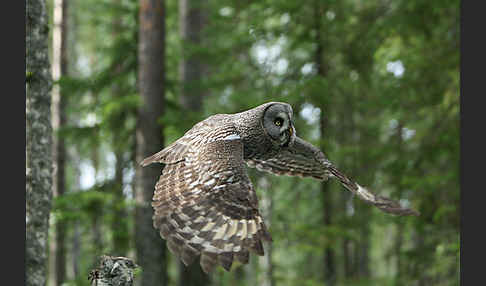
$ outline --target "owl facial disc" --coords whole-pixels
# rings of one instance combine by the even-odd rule
[[[289,107],[283,104],[278,104],[278,103],[269,106],[266,110],[263,116],[263,125],[265,132],[269,135],[272,140],[277,142],[281,146],[288,146],[291,140],[292,136],[295,133],[292,125],[291,118],[291,111],[289,111]]]

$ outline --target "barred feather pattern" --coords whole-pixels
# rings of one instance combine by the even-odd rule
[[[282,148],[274,157],[262,159],[257,157],[246,160],[246,163],[249,167],[256,168],[261,171],[269,172],[278,175],[282,175],[306,177],[312,177],[321,180],[327,180],[330,174],[327,168],[330,164],[324,156],[322,152],[307,142],[296,136],[294,142],[286,148]]]
[[[321,180],[326,180],[329,178],[337,178],[343,186],[365,202],[375,206],[382,211],[388,213],[400,216],[406,216],[411,215],[418,216],[420,213],[415,210],[401,206],[399,203],[389,198],[377,195],[353,181],[337,169],[324,155],[321,151],[309,143],[297,137],[296,137],[293,145],[281,150],[278,154],[271,158],[265,159],[254,158],[246,160],[247,166],[256,168],[259,170],[269,172],[278,175],[284,175],[306,177],[312,177]]]
[[[250,251],[258,255],[264,255],[262,240],[272,241],[258,209],[257,197],[246,171],[243,159],[243,144],[233,128],[224,129],[203,130],[204,136],[197,132],[189,133],[149,160],[167,162],[156,185],[152,205],[154,209],[153,223],[167,243],[169,250],[176,255],[188,266],[200,255],[200,263],[203,270],[208,274],[215,266],[220,265],[226,270],[230,271],[234,258],[243,263],[248,263]]]
[[[154,209],[153,224],[167,242],[167,247],[187,265],[193,262],[199,256],[202,269],[208,273],[218,265],[229,271],[235,259],[243,263],[248,263],[250,251],[260,256],[264,254],[262,240],[272,241],[259,212],[257,197],[246,171],[245,165],[278,175],[309,177],[324,180],[331,178],[338,179],[345,188],[367,203],[372,205],[387,213],[398,215],[420,215],[414,210],[403,207],[397,202],[372,193],[343,174],[332,164],[318,148],[296,136],[292,121],[292,107],[285,103],[269,102],[249,110],[234,114],[219,114],[211,116],[195,125],[179,139],[159,152],[143,160],[140,165],[145,166],[152,163],[163,163],[165,166],[155,188],[152,205]]]

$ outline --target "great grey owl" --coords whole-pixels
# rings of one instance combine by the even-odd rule
[[[207,274],[218,264],[229,271],[234,258],[245,264],[249,262],[249,250],[261,256],[265,254],[261,240],[272,241],[271,237],[259,212],[257,197],[244,165],[279,175],[311,177],[321,180],[332,178],[338,179],[344,187],[365,201],[388,213],[399,215],[419,215],[415,210],[401,207],[398,203],[387,198],[376,195],[351,180],[337,169],[320,150],[297,136],[293,123],[293,112],[289,103],[269,102],[249,110],[234,114],[220,114],[214,115],[196,124],[179,139],[161,151],[141,161],[142,166],[157,162],[165,165],[159,180],[156,184],[152,205],[154,210],[153,225],[167,241],[168,248],[182,260],[185,265],[189,265],[200,255],[200,265]]]

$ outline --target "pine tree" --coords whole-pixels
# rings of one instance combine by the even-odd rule
[[[165,86],[165,1],[161,0],[154,1],[140,0],[139,23],[140,27],[139,36],[139,51],[138,83],[141,100],[141,105],[138,111],[138,118],[136,136],[136,157],[138,162],[162,149],[164,141],[162,127],[159,123],[159,118],[163,115],[165,104],[164,96]],[[153,211],[151,205],[155,184],[161,173],[161,166],[156,164],[143,168],[137,165],[135,198],[136,202],[135,217],[135,241],[137,256],[136,263],[142,267],[143,271],[141,282],[141,286],[166,285],[167,277],[166,247],[158,232],[153,228],[152,219]]]
[[[208,94],[200,85],[206,76],[204,60],[201,56],[193,51],[202,48],[203,32],[207,19],[207,1],[193,0],[179,0],[179,11],[180,33],[183,49],[184,56],[180,63],[180,78],[181,86],[180,103],[186,114],[194,113],[199,115],[202,111],[204,97]],[[178,283],[180,286],[189,285],[208,285],[210,281],[208,276],[202,270],[199,263],[194,263],[186,267],[182,262],[179,262],[179,279]],[[197,118],[199,121],[203,118]]]
[[[54,166],[55,171],[53,175],[53,195],[55,198],[63,195],[66,191],[66,163],[67,155],[64,137],[59,134],[61,129],[66,126],[66,95],[59,84],[53,86],[52,99],[52,123],[54,135],[52,147]],[[54,20],[52,47],[53,45],[52,76],[54,81],[59,81],[62,76],[66,76],[68,67],[67,46],[67,41],[68,3],[64,0],[55,0],[53,16]],[[52,251],[54,263],[55,278],[54,281],[55,285],[62,285],[66,279],[66,236],[67,226],[65,221],[56,221],[55,227],[53,231],[55,239],[50,244]]]

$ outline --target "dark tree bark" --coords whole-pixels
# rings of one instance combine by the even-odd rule
[[[104,248],[103,233],[103,229],[102,219],[104,211],[104,201],[98,200],[94,200],[90,203],[90,207],[89,207],[91,222],[93,245],[95,253],[102,253]],[[97,145],[93,147],[91,155],[91,160],[93,164],[94,171],[95,185],[97,184],[97,181],[99,169],[99,146]]]
[[[347,146],[351,144],[353,128],[351,126],[352,116],[349,112],[349,108],[343,108],[349,103],[342,102],[338,103],[342,106],[339,110],[336,110],[336,116],[337,120],[340,124],[340,131],[336,133],[334,137],[340,146]],[[347,279],[355,276],[355,250],[356,248],[355,241],[346,236],[341,239],[342,258],[339,263],[343,270],[344,278]],[[353,214],[349,212],[349,208],[353,201],[353,194],[348,192],[341,192],[337,194],[339,205],[335,204],[337,209],[341,210],[340,215],[345,223],[342,227],[353,227],[354,225],[352,219]],[[355,174],[356,169],[354,164],[342,159],[341,163],[346,164],[345,168],[350,170],[350,174]],[[341,97],[341,100],[346,100],[350,97]],[[345,157],[354,162],[354,158]]]
[[[123,151],[115,148],[115,156],[116,160],[115,165],[115,181],[114,196],[115,194],[113,205],[114,208],[113,213],[114,218],[112,223],[113,237],[113,254],[118,256],[122,256],[126,255],[128,251],[129,245],[127,214],[124,203],[125,197],[123,193],[123,189],[124,185],[123,183],[124,177],[123,173],[124,167]],[[115,140],[116,140],[118,136],[115,136]]]
[[[323,30],[321,22],[323,15],[324,8],[320,4],[316,2],[315,13],[316,46],[315,61],[317,69],[317,73],[319,77],[326,78],[328,73],[328,66],[325,57],[325,52],[326,46],[325,39],[322,38]],[[324,280],[327,285],[333,286],[336,282],[336,271],[335,254],[334,250],[331,246],[327,245],[324,250]],[[330,187],[329,182],[321,182],[321,190],[323,205],[323,223],[325,227],[332,225],[333,221],[333,214],[332,203],[333,199],[332,192],[330,192]],[[322,137],[325,133],[327,128],[327,120],[322,113],[320,120],[320,131]],[[321,150],[329,150],[325,144],[321,142]],[[320,110],[324,110],[323,105]]]
[[[369,218],[371,214],[369,206],[367,209],[360,209],[359,212],[361,229],[360,230],[360,237],[358,249],[357,248],[356,252],[358,256],[357,262],[358,270],[358,276],[362,278],[370,278],[369,260],[370,244],[370,231]],[[365,204],[363,207],[367,207]]]
[[[71,247],[70,251],[71,261],[71,267],[74,279],[75,278],[79,277],[80,273],[80,265],[82,244],[81,237],[81,229],[79,218],[73,222],[73,233],[71,237]],[[80,157],[75,149],[70,153],[70,157],[73,163],[74,167],[74,171],[76,180],[75,180],[73,188],[75,190],[81,190],[81,180],[80,161]]]
[[[203,99],[207,95],[200,85],[205,75],[206,68],[200,56],[190,51],[195,47],[200,46],[202,42],[202,32],[207,20],[207,14],[206,10],[207,0],[179,0],[179,9],[180,33],[183,44],[183,59],[181,60],[179,72],[180,72],[181,90],[180,102],[183,108],[196,113],[201,112]],[[179,279],[178,286],[191,285],[207,285],[210,283],[209,276],[204,273],[198,263],[193,263],[187,267],[179,260]]]
[[[203,33],[204,29],[207,24],[207,0],[179,0],[179,7],[180,33],[184,48],[183,53],[183,58],[180,65],[181,93],[180,101],[183,107],[192,111],[200,112],[202,106],[203,98],[207,95],[201,85],[204,78],[207,72],[207,66],[199,54],[194,52],[193,49],[201,46],[204,37]]]
[[[335,285],[336,281],[336,270],[335,253],[334,249],[330,246],[326,245],[324,252],[324,278],[326,285]],[[331,226],[333,222],[332,220],[333,216],[332,201],[332,193],[330,190],[330,186],[324,182],[321,185],[321,189],[323,204],[323,220],[324,226]],[[323,130],[321,127],[321,132]],[[320,125],[323,126],[323,124]]]
[[[353,274],[353,268],[352,259],[351,252],[352,254],[351,245],[352,245],[350,239],[346,238],[344,238],[342,242],[343,260],[344,276],[347,277],[351,277]]]
[[[321,186],[323,217],[323,223],[325,227],[331,226],[333,222],[333,207],[332,209],[333,196],[332,191],[331,193],[329,182],[322,182]],[[336,281],[336,270],[335,253],[334,248],[326,244],[324,251],[324,278],[326,285],[335,285]],[[327,121],[325,117],[321,114],[320,123],[320,131],[322,136],[327,128]],[[326,144],[322,143],[321,146],[321,150],[328,150]],[[323,77],[324,71],[320,71],[319,74]]]
[[[59,131],[66,123],[66,115],[65,111],[66,105],[66,96],[63,92],[60,85],[53,86],[52,101],[52,123],[54,135],[52,148],[54,165],[53,182],[53,193],[54,197],[62,196],[66,192],[65,177],[65,164],[67,155],[65,147],[64,138],[59,135]],[[57,81],[63,76],[67,75],[68,64],[67,49],[67,14],[68,5],[66,0],[54,0],[54,9],[53,48],[52,71],[53,80]],[[66,232],[66,223],[62,221],[56,221],[55,228],[53,228],[54,236],[54,240],[51,244],[54,263],[54,285],[62,285],[66,279],[66,248],[65,244]]]
[[[164,142],[162,127],[158,122],[164,111],[165,75],[165,1],[159,0],[140,0],[139,23],[139,45],[138,56],[139,64],[138,84],[142,103],[138,111],[136,138],[136,151],[137,163],[147,157],[161,150]],[[166,247],[164,241],[153,227],[152,221],[153,211],[151,204],[155,184],[161,173],[161,166],[156,164],[142,168],[137,164],[135,196],[136,203],[135,214],[135,240],[137,256],[137,262],[143,269],[141,280],[141,286],[166,285],[167,281]]]
[[[395,281],[397,286],[401,286],[404,285],[402,278],[404,273],[403,266],[403,262],[401,258],[402,254],[401,255],[403,243],[404,227],[405,225],[401,222],[397,222],[397,231],[395,241],[393,246],[396,258],[396,270]],[[403,151],[403,122],[399,121],[397,126],[396,135],[395,133],[396,141],[396,153],[400,155]],[[392,179],[393,185],[397,186],[397,197],[401,197],[402,192],[401,173],[396,171],[392,173]]]
[[[345,236],[342,240],[342,261],[345,279],[351,278],[356,276],[357,270],[355,255],[357,251],[357,243]],[[336,134],[337,141],[344,146],[351,144],[352,138],[352,133],[355,128],[353,128],[352,117],[347,109],[341,108],[339,111],[339,121],[341,124],[341,129],[343,131]],[[348,213],[348,208],[353,202],[353,197],[352,193],[345,192],[341,192],[339,196],[341,205],[340,207],[343,211],[342,213],[345,218],[345,221],[349,223],[348,227],[354,227],[353,214]],[[357,169],[353,163],[347,165],[350,170],[350,173],[355,174]],[[349,101],[349,97],[346,97],[347,102],[342,105],[346,106],[353,103]],[[355,159],[350,158],[354,163]]]
[[[74,276],[74,277],[78,277],[80,273],[80,267],[79,263],[81,256],[80,252],[82,247],[81,242],[81,236],[80,225],[79,221],[75,221],[73,226],[72,245],[72,249],[71,253],[72,259],[72,272]]]
[[[263,177],[258,180],[260,187],[263,191],[262,209],[267,228],[271,228],[273,220],[274,194],[272,186],[272,179],[270,178]],[[275,286],[276,282],[274,274],[273,251],[273,243],[268,243],[265,252],[265,264],[265,278],[266,282],[265,285],[271,286]]]
[[[49,217],[51,208],[52,190],[52,153],[51,98],[52,79],[48,51],[48,21],[45,0],[28,0],[26,4],[26,242],[25,271],[26,285],[45,285],[47,277],[47,262]]]

